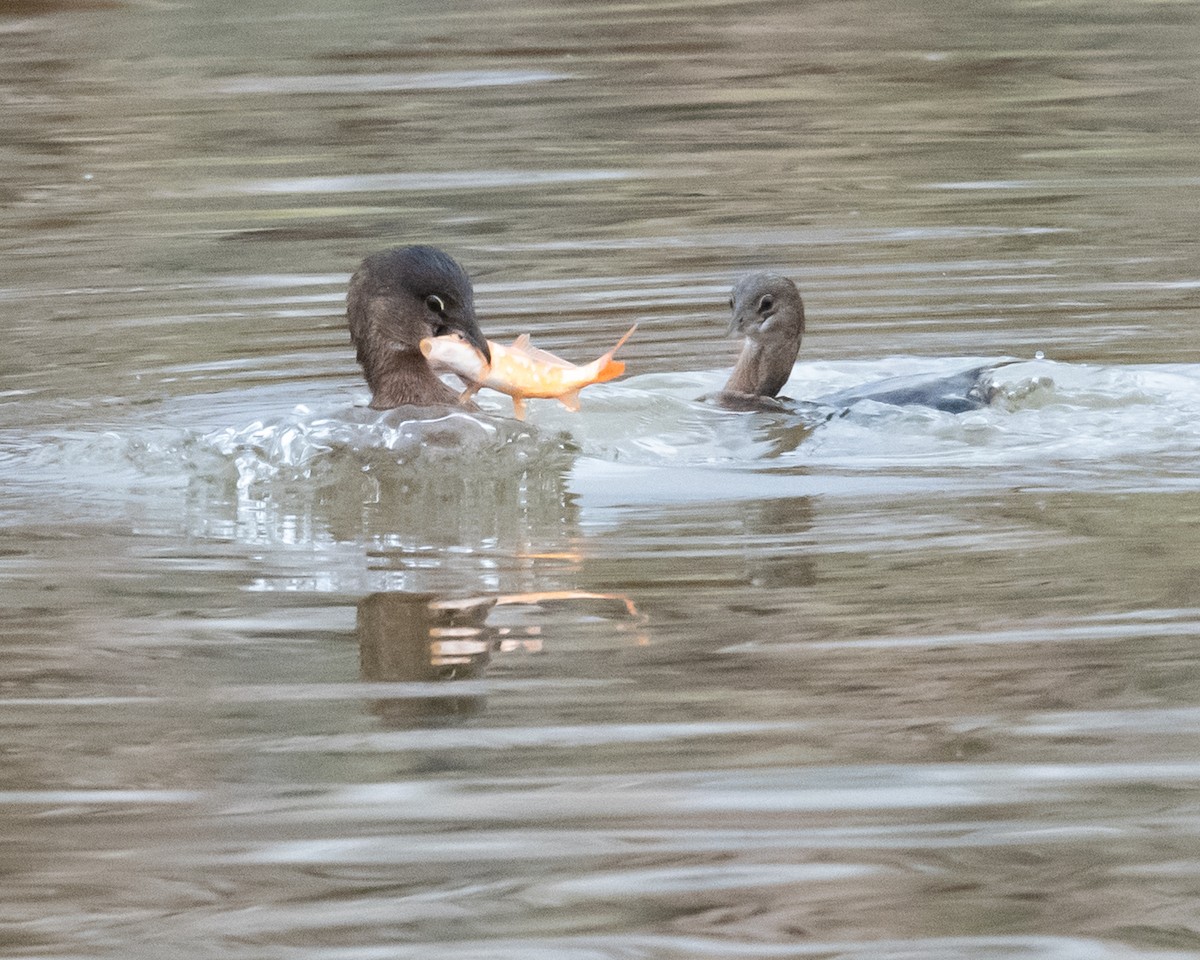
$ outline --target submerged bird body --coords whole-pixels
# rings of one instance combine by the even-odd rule
[[[421,245],[391,248],[367,257],[351,278],[347,298],[347,316],[350,334],[372,396],[371,408],[387,409],[405,405],[452,405],[459,396],[436,375],[420,350],[420,340],[455,332],[487,355],[488,346],[476,319],[471,281],[465,271],[455,260],[437,248]]]
[[[453,372],[471,384],[461,397],[467,401],[482,386],[508,394],[513,401],[515,418],[523,421],[525,414],[525,400],[531,398],[554,398],[572,411],[579,409],[579,392],[583,387],[612,380],[624,372],[625,364],[612,358],[615,353],[636,329],[635,324],[610,351],[588,364],[575,365],[549,352],[533,347],[527,334],[520,335],[510,347],[489,342],[490,363],[473,344],[455,334],[422,339],[420,350],[434,366]]]

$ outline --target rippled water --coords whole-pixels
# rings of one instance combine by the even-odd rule
[[[1200,957],[1200,508],[1200,283],[1195,252],[1200,15],[1192,3],[671,3],[55,2],[0,5],[0,247],[0,718],[5,730],[0,786],[0,952],[12,957],[479,958],[850,958],[1011,960]],[[579,414],[543,400],[518,424],[505,397],[483,394],[484,412],[370,411],[344,326],[344,284],[363,255],[396,242],[438,243],[471,269],[485,332],[498,341],[523,333],[575,361],[595,358],[636,321],[626,378],[587,389]],[[738,345],[723,337],[731,279],[765,265],[798,279],[810,325],[783,413],[728,413],[694,399],[722,384]],[[901,379],[942,383],[982,368],[994,401],[964,414],[862,399]]]

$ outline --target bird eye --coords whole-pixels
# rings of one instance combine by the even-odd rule
[[[435,294],[432,294],[426,297],[425,302],[426,306],[432,311],[439,314],[444,312],[446,308],[445,303],[441,297]]]
[[[770,310],[774,307],[775,301],[771,295],[766,295],[761,300],[759,304],[759,312],[764,313]]]
[[[731,310],[733,310],[735,305],[734,302],[734,298],[731,296],[729,300],[729,305]]]

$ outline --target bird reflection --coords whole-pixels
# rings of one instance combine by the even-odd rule
[[[625,595],[565,590],[450,599],[427,593],[383,592],[368,594],[358,602],[356,627],[360,649],[360,676],[368,682],[427,684],[480,679],[494,655],[542,652],[546,641],[542,624],[527,622],[529,617],[552,608],[579,608],[573,618],[613,620],[617,632],[633,632],[635,644],[647,644],[646,619]],[[412,696],[374,700],[373,710],[387,725],[404,726],[441,723],[475,716],[485,708],[486,697],[477,686],[463,684],[460,693],[452,684],[443,689],[415,688]],[[511,608],[493,622],[488,621],[496,607]]]
[[[357,605],[357,631],[360,648],[360,671],[366,681],[424,683],[478,677],[490,658],[495,631],[484,623],[495,602],[494,598],[472,598],[456,601],[442,600],[431,594],[380,592],[363,597]],[[485,699],[481,694],[457,695],[449,690],[428,696],[374,701],[375,712],[390,724],[407,726],[417,722],[470,717],[482,711]]]

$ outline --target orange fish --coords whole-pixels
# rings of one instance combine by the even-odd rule
[[[458,375],[470,384],[459,400],[466,400],[483,386],[509,395],[513,400],[515,418],[522,421],[525,416],[525,400],[529,398],[555,398],[572,412],[579,410],[579,391],[586,386],[614,379],[624,372],[625,364],[611,358],[638,327],[635,323],[612,349],[589,364],[578,366],[546,351],[533,347],[527,334],[522,334],[508,347],[488,341],[491,358],[490,366],[476,347],[457,334],[421,339],[420,350],[433,364]]]

